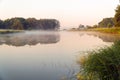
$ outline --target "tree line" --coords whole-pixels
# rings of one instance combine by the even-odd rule
[[[80,23],[79,28],[81,27],[91,28],[95,28],[100,27],[107,28],[116,27],[120,27],[120,5],[118,5],[115,11],[115,13],[114,17],[104,18],[96,25],[90,26],[91,25],[83,26],[85,25],[81,26],[81,25]]]
[[[7,29],[22,30],[39,30],[37,29],[44,30],[58,30],[60,26],[60,24],[58,20],[54,19],[40,19],[38,20],[34,18],[29,18],[25,19],[20,17],[17,17],[13,18],[4,20],[0,20],[0,29]]]
[[[118,5],[115,11],[115,13],[114,17],[109,18],[105,18],[101,21],[98,23],[98,27],[105,27],[109,28],[112,27],[120,27],[120,5]]]

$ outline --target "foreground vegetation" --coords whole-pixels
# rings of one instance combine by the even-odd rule
[[[90,53],[86,56],[82,57],[80,61],[79,62],[81,66],[81,70],[79,74],[77,76],[78,80],[120,80],[120,41],[117,41],[119,42],[115,42],[111,47],[108,47],[102,48],[96,51],[88,52]]]

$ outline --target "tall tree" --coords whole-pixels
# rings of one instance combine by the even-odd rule
[[[115,11],[116,12],[114,18],[115,22],[115,26],[118,27],[120,27],[120,5],[118,5]]]

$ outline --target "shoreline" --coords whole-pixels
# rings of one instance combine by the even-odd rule
[[[3,34],[14,33],[24,32],[24,30],[18,30],[6,29],[0,29],[0,34]]]
[[[97,28],[85,29],[81,30],[77,29],[73,30],[66,30],[69,31],[79,31],[77,32],[81,31],[84,31],[89,32],[87,31],[92,32],[98,32],[102,33],[115,34],[120,34],[120,28],[116,27],[117,28],[113,27],[115,28]]]

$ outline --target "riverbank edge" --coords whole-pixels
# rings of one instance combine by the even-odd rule
[[[11,33],[15,33],[24,32],[24,30],[18,30],[6,29],[0,29],[0,34],[4,34]]]
[[[92,31],[97,32],[105,33],[116,34],[120,34],[120,28],[116,27],[112,27],[114,28],[95,28],[85,29],[79,30],[81,29],[69,30],[67,31],[91,31],[94,32]]]

